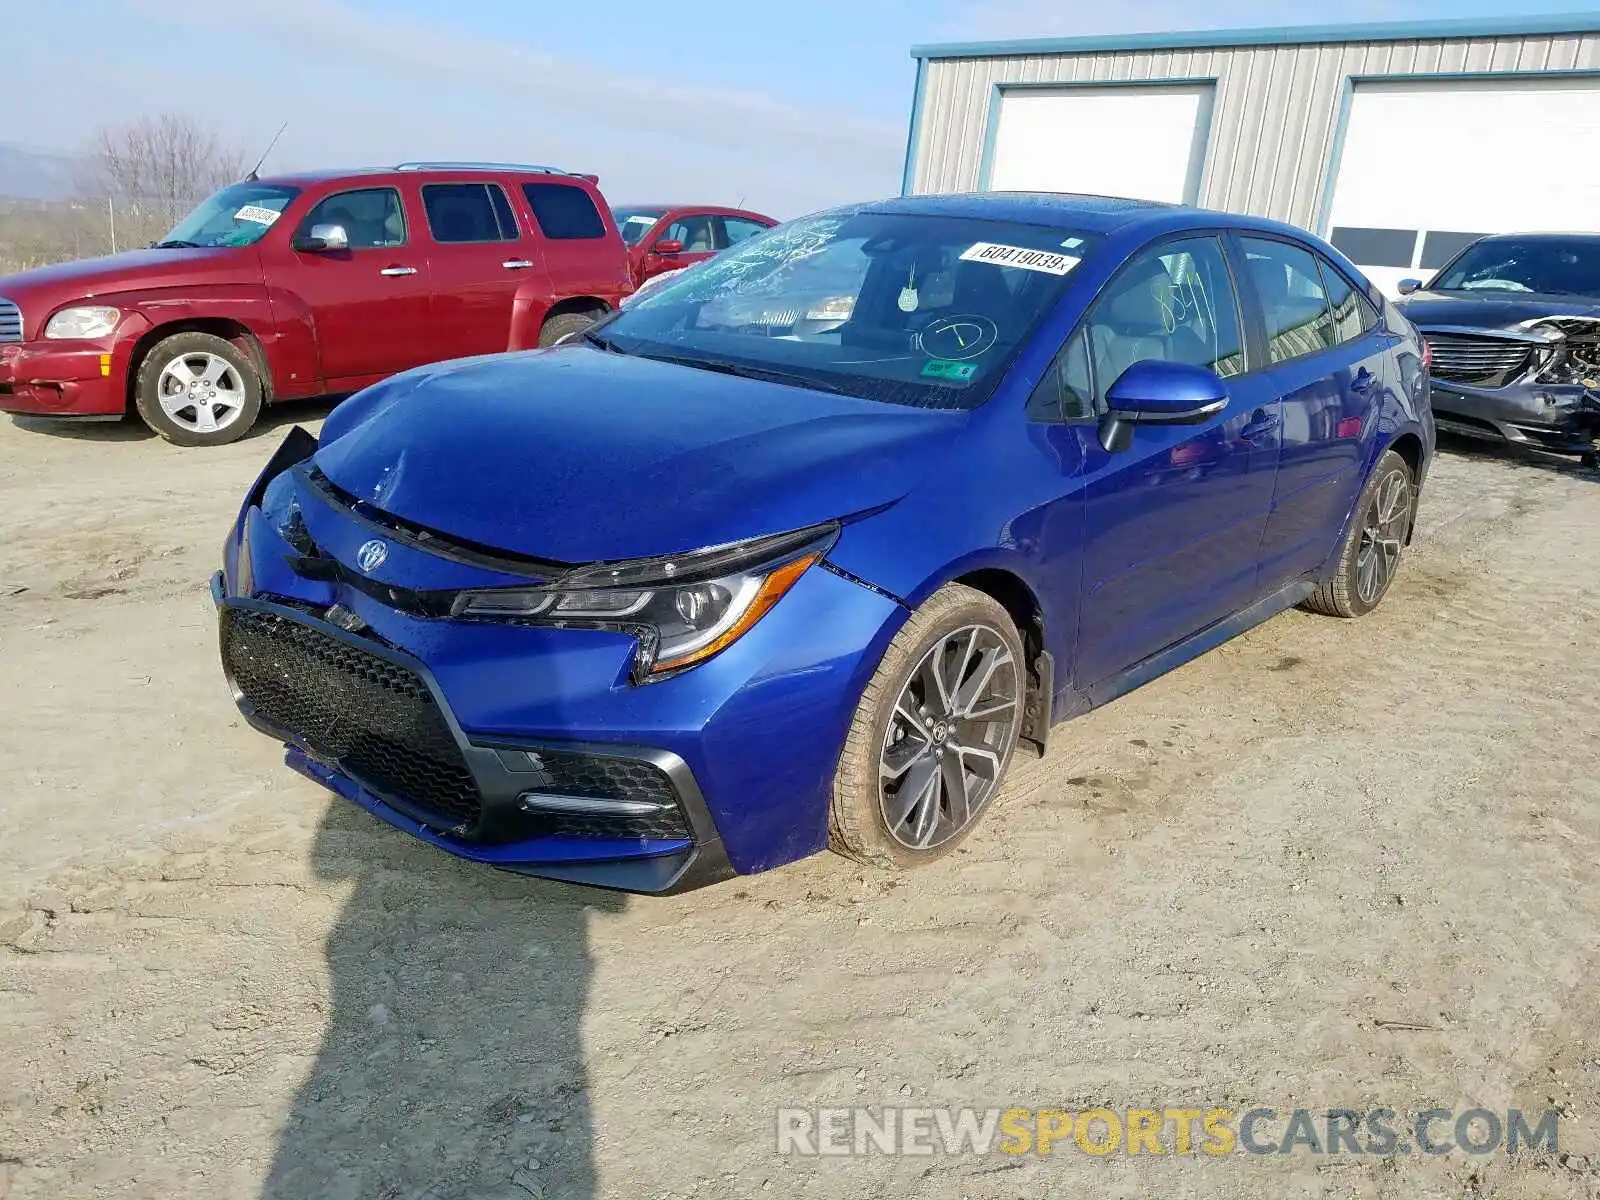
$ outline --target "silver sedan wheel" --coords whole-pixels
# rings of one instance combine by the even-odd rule
[[[1022,709],[1019,668],[1005,639],[989,625],[971,625],[947,634],[924,654],[898,697],[880,753],[880,806],[886,827],[897,843],[915,850],[929,850],[954,837],[974,821],[993,797],[1015,737]]]
[[[1381,483],[1364,516],[1362,534],[1357,556],[1357,592],[1363,604],[1371,606],[1383,595],[1394,575],[1400,559],[1411,511],[1411,491],[1408,479],[1402,471],[1396,470]]]
[[[203,351],[180,355],[162,367],[157,384],[158,400],[165,415],[185,430],[197,433],[212,433],[230,426],[240,418],[246,402],[245,387],[237,369],[225,359],[215,354]]]

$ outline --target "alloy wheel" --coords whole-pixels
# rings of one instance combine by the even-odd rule
[[[975,821],[996,791],[1018,729],[1022,700],[1018,665],[1006,640],[992,626],[969,625],[941,637],[921,658],[897,698],[880,753],[879,786],[881,813],[890,835],[900,844],[914,850],[929,850],[949,840]]]
[[[1396,470],[1382,481],[1365,514],[1356,563],[1357,592],[1363,604],[1373,606],[1386,590],[1398,566],[1411,512],[1411,491],[1408,479],[1402,471]]]
[[[217,354],[201,351],[177,356],[163,367],[157,382],[157,394],[162,410],[173,422],[189,432],[212,433],[232,425],[244,411],[247,393],[237,368]]]

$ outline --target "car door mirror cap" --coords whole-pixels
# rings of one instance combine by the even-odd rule
[[[1419,291],[1423,288],[1423,281],[1415,278],[1406,278],[1399,281],[1397,288],[1400,295],[1407,296]]]
[[[1119,452],[1130,447],[1134,425],[1139,424],[1194,424],[1202,422],[1225,411],[1228,401],[1226,386],[1220,376],[1208,368],[1162,360],[1143,360],[1128,367],[1108,389],[1106,397],[1109,410],[1100,423],[1100,443],[1109,452]]]
[[[663,256],[673,256],[683,253],[684,247],[682,241],[675,239],[660,239],[653,246],[653,253]]]
[[[343,225],[319,223],[312,226],[309,233],[294,238],[293,248],[298,251],[313,253],[334,253],[349,250],[348,233]]]

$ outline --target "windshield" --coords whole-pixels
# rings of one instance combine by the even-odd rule
[[[613,209],[613,216],[623,240],[629,246],[637,244],[666,212],[663,208],[630,207]]]
[[[619,314],[588,340],[611,350],[902,404],[963,409],[984,401],[1008,362],[1065,287],[1069,275],[1098,241],[1098,234],[970,218],[850,211],[795,221],[754,237],[670,281]]]
[[[158,243],[158,247],[231,247],[252,245],[263,236],[299,192],[297,188],[253,182],[246,182],[230,186],[214,194],[195,208]]]
[[[1468,247],[1457,260],[1443,271],[1431,286],[1440,290],[1480,290],[1592,296],[1600,296],[1600,244],[1588,241],[1549,239],[1495,239],[1486,239]]]

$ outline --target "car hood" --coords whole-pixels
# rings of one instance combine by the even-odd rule
[[[1447,326],[1494,329],[1505,329],[1544,317],[1563,316],[1600,317],[1600,298],[1524,293],[1453,291],[1418,291],[1396,303],[1397,307],[1414,324],[1421,328]]]
[[[402,520],[463,540],[517,554],[574,563],[678,553],[854,515],[895,502],[929,475],[967,416],[891,405],[573,346],[464,360],[405,373],[365,391],[336,409],[325,423],[315,465],[340,489]]]
[[[260,278],[259,260],[252,248],[176,248],[168,249],[140,249],[112,255],[55,264],[0,277],[0,294],[19,303],[34,301],[48,303],[114,294],[139,288],[182,285],[202,274],[209,278],[218,273]]]

